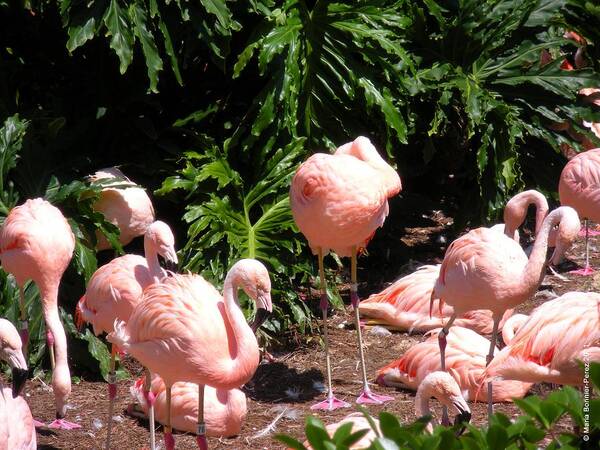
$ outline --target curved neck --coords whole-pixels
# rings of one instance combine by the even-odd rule
[[[549,210],[548,203],[544,195],[535,190],[528,190],[514,196],[507,204],[505,208],[505,234],[512,239],[517,228],[519,228],[525,220],[528,208],[531,204],[536,208],[535,235],[539,233],[543,221],[547,215]],[[517,216],[520,223],[515,223],[506,216],[512,212]]]
[[[429,407],[430,396],[425,392],[427,387],[422,384],[420,385],[415,397],[415,413],[418,418],[431,414]],[[426,430],[431,433],[433,430],[433,426],[436,422],[433,417],[427,425]]]
[[[150,274],[153,279],[153,283],[158,283],[166,275],[160,264],[158,260],[158,255],[153,245],[148,238],[144,237],[144,252],[147,262]]]
[[[231,369],[232,373],[243,371],[251,359],[251,354],[255,354],[258,360],[258,346],[254,335],[251,329],[248,325],[245,317],[239,306],[238,297],[239,281],[235,269],[227,274],[223,289],[223,297],[225,305],[225,311],[230,326],[233,333],[234,341],[230,343],[230,349],[233,349],[232,356],[232,364]]]

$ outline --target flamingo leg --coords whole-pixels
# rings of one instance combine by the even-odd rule
[[[24,294],[23,287],[19,285],[19,295],[20,317],[20,335],[22,342],[22,349],[25,360],[27,360],[28,352],[28,348],[29,334],[28,327],[27,314]]]
[[[107,423],[107,431],[106,450],[110,450],[111,439],[112,425],[112,420],[114,409],[114,401],[117,392],[116,385],[115,361],[116,351],[115,345],[111,344],[111,351],[110,368],[108,376],[108,387],[109,405]]]
[[[446,337],[448,334],[450,328],[458,316],[454,313],[449,320],[439,333],[438,337],[438,341],[440,350],[441,366],[441,371],[446,371],[445,356],[445,351],[447,343]],[[442,419],[441,421],[442,425],[447,426],[450,424],[447,407],[444,405],[442,408]]]
[[[197,432],[197,445],[200,450],[208,450],[208,445],[206,437],[206,425],[204,421],[204,385],[199,385],[198,388],[198,400],[199,398],[198,407]]]
[[[352,251],[351,262],[351,301],[355,317],[355,326],[357,334],[358,345],[362,376],[363,385],[363,389],[358,398],[357,399],[357,403],[362,404],[383,404],[384,402],[393,400],[394,397],[373,393],[368,384],[362,339],[362,333],[360,324],[359,309],[359,299],[357,291],[357,250],[355,246]]]
[[[327,314],[328,302],[326,288],[326,283],[324,271],[323,256],[322,248],[318,247],[318,258],[321,294],[320,306],[322,310],[323,318],[323,331],[326,360],[326,364],[328,388],[328,393],[326,399],[316,404],[311,406],[311,410],[327,410],[331,411],[343,407],[350,407],[349,403],[340,400],[335,397],[333,393],[332,383],[331,366],[329,351],[329,347],[327,323]]]
[[[145,395],[147,403],[149,408],[148,413],[149,418],[150,438],[150,450],[155,450],[156,445],[155,442],[155,419],[154,408],[155,396],[151,391],[152,375],[149,369],[146,367],[146,377],[144,387]],[[166,442],[166,435],[165,437],[165,444]]]
[[[586,276],[592,275],[596,271],[589,265],[589,237],[590,235],[588,219],[584,219],[585,237],[585,264],[584,268],[571,271],[571,273],[579,275]]]
[[[499,324],[501,316],[494,316],[493,330],[490,345],[490,349],[486,359],[486,368],[490,363],[494,356],[494,352],[497,340]],[[488,424],[493,411],[493,392],[492,381],[490,380],[487,385],[488,399]]]
[[[171,386],[166,386],[166,400],[167,418],[166,423],[164,427],[164,441],[166,450],[175,450],[175,442],[174,438],[172,434],[171,419]]]

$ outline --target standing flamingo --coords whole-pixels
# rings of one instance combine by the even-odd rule
[[[389,210],[387,199],[399,193],[401,189],[400,179],[396,171],[382,159],[367,137],[359,137],[353,141],[339,147],[333,155],[318,153],[313,155],[298,168],[291,183],[290,200],[293,217],[300,230],[305,236],[313,253],[318,255],[321,290],[321,299],[327,372],[328,392],[326,399],[311,408],[332,410],[350,405],[335,398],[332,387],[327,326],[327,311],[328,303],[323,263],[323,256],[332,250],[341,257],[351,256],[351,300],[354,310],[363,382],[363,389],[357,400],[358,403],[382,403],[393,398],[373,393],[368,385],[363,350],[358,308],[359,300],[357,292],[357,250],[366,246],[378,227],[382,226]]]
[[[472,330],[455,325],[451,328],[447,337],[447,345],[445,358],[447,371],[456,380],[465,399],[475,401],[482,401],[482,396],[478,396],[480,381],[486,367],[486,356],[490,345],[490,341]],[[440,353],[437,337],[438,330],[432,330],[428,339],[409,348],[403,356],[378,370],[377,375],[377,383],[389,386],[417,390],[427,375],[432,372],[441,370]],[[523,398],[531,387],[531,383],[508,380],[494,380],[493,389],[493,402],[508,402],[515,398]],[[495,347],[495,355],[499,351]],[[506,323],[510,324],[510,318]]]
[[[573,272],[585,276],[595,273],[589,263],[589,235],[593,234],[588,230],[588,220],[600,222],[600,147],[579,154],[574,157],[566,164],[561,173],[558,190],[561,204],[573,207],[584,220],[585,230],[585,268]]]
[[[98,200],[94,203],[93,208],[104,215],[107,221],[118,227],[120,231],[119,241],[124,246],[138,236],[143,236],[146,230],[155,220],[154,208],[150,199],[145,190],[129,180],[117,167],[98,170],[94,175],[88,177],[93,181],[102,181],[106,183],[110,180],[115,180],[114,185],[118,185],[119,189],[108,184],[104,187]],[[97,250],[111,249],[111,245],[100,231],[97,231]]]
[[[58,209],[43,199],[28,200],[23,204],[12,209],[7,217],[0,231],[0,258],[3,268],[14,276],[20,291],[21,318],[25,332],[23,341],[26,348],[27,337],[23,286],[26,281],[31,279],[36,283],[41,294],[42,307],[47,330],[47,340],[53,373],[52,378],[52,385],[55,398],[56,418],[49,426],[53,428],[69,429],[80,428],[80,425],[68,422],[63,419],[66,413],[66,402],[71,390],[71,381],[67,358],[67,344],[65,332],[60,320],[57,301],[60,280],[71,259],[75,245],[75,238],[67,221]]]
[[[385,324],[401,331],[424,332],[444,325],[444,320],[452,316],[454,310],[447,304],[430,314],[429,304],[434,285],[439,275],[440,265],[427,265],[419,268],[414,272],[399,279],[380,293],[374,294],[359,304],[360,315],[369,318],[368,324]],[[507,202],[504,212],[504,224],[494,225],[491,229],[501,232],[519,242],[518,228],[524,223],[530,204],[536,206],[536,220],[535,231],[536,235],[548,211],[548,203],[543,194],[534,190],[529,190],[517,194]],[[482,334],[491,334],[493,324],[491,310],[475,310],[466,312],[457,319],[456,325],[473,329]],[[560,229],[556,240],[559,248],[557,252],[562,254],[574,239],[567,231]],[[511,308],[505,312],[502,321],[506,320],[513,313]]]
[[[85,294],[77,304],[76,316],[79,327],[84,321],[92,324],[96,336],[104,332],[108,333],[112,331],[116,319],[127,322],[134,308],[141,298],[144,288],[153,283],[157,283],[166,276],[166,272],[160,267],[158,256],[162,256],[168,265],[177,265],[178,260],[174,245],[174,236],[168,225],[161,221],[157,221],[147,227],[144,237],[145,257],[129,254],[114,259],[97,270],[90,279]],[[111,349],[110,369],[108,377],[109,385],[109,406],[106,449],[110,449],[110,444],[114,398],[116,397],[116,386],[115,363],[116,347]],[[154,448],[154,424],[152,410],[152,398],[149,398],[150,414],[151,447]],[[148,372],[147,377],[149,386],[152,378]]]
[[[523,323],[504,349],[494,357],[486,371],[488,377],[499,376],[508,380],[519,380],[533,383],[542,382],[573,385],[582,385],[584,378],[583,370],[578,361],[593,362],[600,362],[600,294],[589,292],[569,292],[555,299],[548,301],[537,307]]]
[[[572,208],[563,206],[553,211],[544,219],[531,253],[528,259],[521,247],[511,239],[506,236],[486,228],[480,228],[473,230],[454,241],[447,250],[431,298],[432,307],[434,299],[439,299],[441,305],[444,301],[454,307],[454,314],[440,332],[439,341],[442,370],[445,370],[445,356],[446,336],[456,317],[467,311],[477,309],[489,309],[493,312],[494,323],[487,362],[491,361],[497,338],[499,322],[505,311],[518,305],[531,297],[537,289],[543,278],[546,265],[546,255],[550,230],[556,225],[563,223],[579,229],[579,218]],[[488,415],[493,414],[491,381],[488,385]]]
[[[211,386],[205,386],[204,393],[204,419],[206,423],[206,435],[214,437],[231,437],[239,434],[247,413],[246,396],[240,389],[216,389]],[[170,417],[172,427],[177,430],[192,433],[196,432],[198,412],[198,386],[192,383],[184,382],[177,382],[172,387]],[[150,390],[155,399],[154,406],[156,420],[163,425],[167,423],[168,414],[166,399],[166,385],[160,376],[153,374]],[[130,414],[147,418],[149,410],[148,397],[144,390],[145,378],[139,378],[131,388],[131,393],[137,402],[128,408]]]
[[[13,450],[33,450],[37,449],[36,440],[36,433],[33,418],[28,405],[24,399],[19,396],[28,374],[27,367],[23,352],[21,339],[14,325],[6,319],[0,319],[0,358],[8,362],[12,369],[13,388],[11,389],[0,386],[0,449]]]
[[[218,302],[204,301],[202,297],[208,284],[203,278],[197,275],[174,275],[167,278],[161,283],[151,285],[145,289],[142,300],[136,306],[127,323],[115,322],[115,332],[108,335],[108,340],[123,349],[137,359],[145,366],[162,377],[166,385],[166,400],[168,413],[165,430],[165,447],[170,450],[174,448],[170,417],[171,401],[171,389],[174,383],[182,381],[198,384],[199,405],[197,423],[197,442],[200,449],[207,449],[206,428],[204,421],[204,386],[208,384],[218,389],[234,389],[247,382],[253,375],[259,363],[259,350],[254,331],[272,310],[270,292],[271,286],[268,271],[260,262],[252,259],[242,259],[232,266],[225,279],[222,300]],[[249,326],[240,308],[237,296],[239,288],[243,288],[247,295],[256,302],[258,308],[254,324]]]

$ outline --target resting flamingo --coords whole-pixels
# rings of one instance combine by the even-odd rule
[[[581,385],[584,379],[583,372],[578,361],[600,362],[600,294],[589,292],[569,292],[555,299],[546,302],[534,309],[505,348],[494,357],[486,371],[488,377],[501,377],[507,380],[519,380],[533,383],[542,382],[573,385]]]
[[[561,173],[558,190],[561,204],[573,207],[584,220],[585,232],[585,267],[573,272],[585,276],[595,273],[589,263],[589,234],[598,234],[598,232],[591,233],[588,228],[588,220],[600,222],[600,147],[579,154],[574,157],[566,164]]]
[[[428,374],[419,385],[415,398],[415,413],[417,418],[430,415],[429,402],[432,397],[436,398],[441,404],[454,409],[458,412],[457,421],[466,422],[470,421],[471,413],[469,406],[462,394],[460,388],[454,379],[445,372],[436,371]],[[352,423],[351,433],[355,433],[362,430],[368,430],[366,434],[358,441],[349,448],[352,449],[365,449],[370,448],[371,444],[377,437],[377,433],[373,430],[365,416],[361,413],[352,413],[345,417],[341,421],[326,426],[326,430],[329,436],[333,436],[338,428],[345,424]],[[430,433],[433,431],[433,420],[427,424],[426,430]],[[372,418],[378,432],[380,433],[380,425],[378,419]],[[307,449],[311,449],[307,441],[304,444]]]
[[[157,283],[165,277],[166,273],[159,264],[158,255],[162,256],[168,266],[177,266],[178,260],[174,246],[174,236],[168,225],[161,221],[157,221],[147,227],[144,237],[145,257],[129,254],[116,258],[98,269],[89,280],[85,295],[78,302],[76,312],[76,319],[79,327],[84,322],[92,323],[95,335],[112,332],[114,323],[116,319],[127,322],[134,308],[140,299],[144,288],[153,283]],[[116,395],[115,359],[116,347],[112,346],[108,379],[109,383],[109,406],[106,449],[110,449],[110,444],[114,399]],[[150,414],[151,448],[154,449],[154,422],[151,407]],[[149,386],[151,378],[149,372],[147,376]],[[152,406],[152,397],[147,400]]]
[[[204,418],[206,425],[206,435],[214,437],[231,437],[239,434],[247,412],[246,395],[239,389],[224,390],[205,385],[204,394]],[[171,424],[173,428],[184,432],[195,433],[197,428],[198,406],[198,386],[192,383],[184,382],[177,382],[172,386],[171,395]],[[163,425],[167,424],[166,391],[165,383],[159,375],[153,374],[150,391],[155,399],[154,406],[156,420]],[[149,412],[149,404],[144,390],[145,378],[143,377],[137,380],[130,390],[137,403],[129,405],[128,411],[132,416],[147,417]]]
[[[444,325],[444,321],[452,316],[453,310],[450,306],[446,305],[431,314],[429,306],[432,290],[439,275],[440,265],[427,265],[419,268],[414,272],[399,279],[380,293],[374,294],[359,304],[360,315],[369,318],[368,324],[384,324],[400,331],[425,332]],[[518,228],[524,223],[529,206],[536,205],[536,220],[535,231],[536,235],[548,211],[548,204],[544,195],[535,190],[529,190],[517,194],[507,202],[504,212],[504,224],[495,225],[491,229],[499,231],[519,242]],[[493,324],[491,310],[475,310],[466,312],[457,319],[456,325],[473,329],[482,334],[491,334]],[[557,239],[560,255],[568,247],[575,237],[566,235],[564,230],[559,230]],[[503,321],[512,315],[512,308],[504,313]],[[553,259],[559,259],[559,255]]]
[[[447,371],[456,380],[466,400],[483,401],[482,396],[478,396],[480,381],[486,367],[486,356],[490,346],[490,341],[484,337],[469,329],[454,325],[449,331],[445,358]],[[377,375],[378,383],[388,386],[416,390],[429,373],[441,370],[440,353],[437,337],[438,329],[431,331],[428,339],[409,348],[403,356],[378,370]],[[522,398],[531,387],[531,383],[508,380],[495,380],[493,386],[493,402],[510,402],[514,398]],[[499,353],[495,347],[494,352]]]
[[[543,278],[546,266],[546,255],[550,230],[556,225],[579,229],[579,218],[572,208],[564,206],[554,210],[544,220],[528,260],[521,246],[506,236],[486,228],[480,228],[473,230],[454,241],[447,250],[431,298],[432,307],[434,299],[450,304],[454,309],[454,314],[440,332],[439,341],[442,370],[445,370],[445,337],[457,316],[467,311],[486,308],[492,310],[494,322],[487,362],[491,361],[496,343],[499,323],[505,311],[518,305],[531,297],[537,289]],[[488,415],[493,414],[491,381],[488,385]]]
[[[146,228],[155,221],[155,215],[152,203],[148,195],[144,189],[132,182],[115,166],[97,171],[94,175],[88,177],[93,181],[103,181],[107,185],[103,189],[98,200],[94,203],[93,208],[104,215],[107,221],[118,227],[120,232],[119,241],[124,247],[136,237],[144,235]],[[100,231],[96,232],[98,250],[111,249],[111,245]],[[114,184],[120,187],[112,187],[107,181],[115,179]]]
[[[19,395],[23,387],[28,374],[27,367],[23,352],[21,339],[14,325],[6,319],[0,319],[0,358],[8,362],[12,369],[12,379],[13,385],[12,389],[0,386],[0,449],[13,450],[33,450],[37,449],[36,440],[36,434],[33,417],[26,401]]]
[[[166,385],[167,419],[165,429],[165,447],[169,450],[174,448],[170,417],[171,389],[174,383],[182,381],[198,384],[199,403],[197,423],[197,443],[202,450],[207,448],[204,414],[204,386],[208,384],[218,389],[234,389],[247,382],[253,375],[259,363],[259,350],[254,331],[272,310],[270,292],[271,286],[268,271],[259,261],[244,258],[233,265],[225,278],[223,299],[217,302],[202,299],[208,284],[200,275],[174,275],[146,288],[142,298],[133,311],[128,322],[115,322],[115,332],[108,335],[108,340],[126,351],[151,370],[161,376]],[[256,319],[251,327],[247,324],[237,298],[240,287],[257,303]]]
[[[351,257],[351,300],[354,312],[362,374],[363,389],[357,400],[358,403],[382,403],[393,398],[373,393],[368,385],[363,350],[358,309],[359,300],[357,292],[357,253],[359,248],[364,248],[375,232],[384,222],[389,210],[387,199],[401,192],[400,178],[394,169],[383,160],[369,140],[362,136],[340,147],[332,154],[315,153],[297,169],[292,181],[290,191],[290,202],[294,220],[306,238],[313,253],[318,255],[321,295],[320,306],[322,310],[328,386],[327,399],[313,406],[313,409],[333,409],[350,406],[333,395],[327,326],[327,313],[328,303],[323,262],[323,257],[331,250],[341,257]]]
[[[20,305],[24,347],[26,348],[28,336],[23,290],[24,283],[28,280],[33,280],[38,287],[41,295],[42,309],[47,329],[47,342],[50,354],[52,372],[52,386],[55,398],[56,418],[49,426],[53,428],[69,429],[80,428],[80,425],[65,421],[66,402],[71,390],[71,381],[67,358],[67,344],[65,332],[60,320],[57,299],[60,280],[71,259],[75,245],[75,238],[67,221],[58,209],[42,198],[28,200],[23,204],[12,209],[7,217],[0,231],[0,258],[3,268],[14,276],[20,292]]]

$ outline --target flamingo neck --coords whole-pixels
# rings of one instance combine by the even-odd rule
[[[144,240],[144,251],[148,266],[150,274],[153,279],[153,283],[158,283],[166,275],[160,264],[158,260],[158,255],[156,250],[153,244],[146,237]]]
[[[419,387],[416,394],[415,399],[415,413],[418,418],[431,414],[431,411],[429,407],[429,402],[430,398],[428,386],[422,383]],[[431,433],[433,430],[433,424],[437,423],[433,417],[427,425],[426,430]]]

